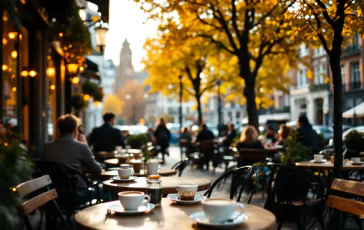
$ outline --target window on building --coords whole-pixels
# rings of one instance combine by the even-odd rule
[[[297,88],[301,88],[307,86],[307,77],[306,75],[307,71],[306,69],[304,70],[299,70],[297,74]]]
[[[306,44],[302,44],[300,47],[300,56],[303,57],[308,55],[308,46],[307,48]]]
[[[346,110],[353,108],[354,104],[354,102],[352,98],[350,98],[346,100],[345,106]]]
[[[353,89],[357,89],[360,88],[360,73],[359,62],[354,62],[356,63],[351,63],[350,69],[351,81],[350,79],[351,83],[350,81],[351,87],[349,88]]]

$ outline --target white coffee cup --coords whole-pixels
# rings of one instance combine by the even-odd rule
[[[181,200],[194,200],[196,194],[198,189],[198,185],[188,184],[182,184],[177,186],[177,190]]]
[[[125,192],[119,192],[118,194],[119,200],[126,211],[127,210],[137,210],[139,206],[143,203],[144,199],[148,199],[147,200],[145,203],[146,206],[148,204],[150,200],[150,196],[145,194],[144,192],[134,191],[127,191]]]
[[[118,169],[118,174],[121,179],[127,179],[134,174],[134,172],[133,168],[129,167],[130,168],[122,168]]]
[[[353,163],[360,163],[361,161],[360,157],[352,157],[351,160]]]
[[[233,200],[222,198],[205,198],[207,199],[203,199],[201,203],[202,203],[203,209],[205,216],[209,221],[209,222],[213,222],[218,223],[228,219],[231,218],[235,210],[239,208],[241,209],[241,214],[243,214],[245,209],[244,205]]]
[[[314,160],[318,162],[321,162],[323,159],[323,155],[319,154],[315,154],[314,156]]]
[[[147,165],[147,174],[150,175],[154,175],[158,174],[158,167],[159,165],[158,161],[151,161],[146,163]]]

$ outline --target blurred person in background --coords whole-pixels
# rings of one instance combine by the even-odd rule
[[[226,147],[230,147],[232,143],[237,135],[237,133],[235,129],[234,124],[231,124],[231,122],[228,126],[228,131],[226,137],[224,138],[223,145]]]
[[[272,126],[268,125],[266,128],[265,141],[268,140],[269,140],[270,143],[274,143],[277,142],[278,138],[278,135],[276,131]]]
[[[236,146],[237,149],[242,149],[246,148],[255,149],[264,149],[264,147],[260,141],[258,139],[258,133],[255,127],[254,126],[246,125],[244,129],[241,134],[240,139]]]
[[[157,144],[160,148],[160,152],[162,155],[162,159],[164,163],[165,159],[165,155],[168,155],[169,157],[169,154],[167,150],[169,146],[169,142],[171,139],[171,134],[167,127],[166,126],[165,120],[162,118],[160,118],[158,122],[157,127],[155,132],[156,142]]]
[[[311,148],[312,150],[312,154],[316,154],[319,150],[318,148],[318,144],[319,138],[318,140],[318,135],[314,129],[312,127],[308,119],[305,115],[300,115],[297,122],[297,130],[299,134],[298,135],[298,140],[306,146]]]
[[[288,138],[291,131],[291,128],[288,126],[284,124],[280,125],[279,137],[278,138],[277,145],[281,145],[284,146],[285,144],[285,142]]]

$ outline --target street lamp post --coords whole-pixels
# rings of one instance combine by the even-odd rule
[[[96,44],[99,47],[101,55],[102,55],[104,50],[105,44],[106,32],[107,34],[108,29],[107,27],[103,27],[103,25],[101,22],[99,26],[95,28]]]
[[[180,126],[180,130],[179,132],[181,137],[182,131],[183,115],[182,106],[183,92],[183,88],[182,77],[180,74],[179,78],[180,90],[180,97],[179,114],[179,120]],[[180,143],[180,149],[181,161],[183,158],[182,147]]]
[[[218,88],[217,90],[218,102],[218,128],[219,132],[222,124],[221,111],[222,110],[221,106],[222,108],[221,103],[221,94],[220,90],[221,82],[220,80],[216,80],[216,84]]]

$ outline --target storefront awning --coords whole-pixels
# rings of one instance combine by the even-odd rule
[[[109,20],[109,0],[86,0],[93,3],[97,5],[99,9],[99,11],[102,15],[102,19],[104,22],[108,22]]]
[[[87,58],[85,58],[85,65],[86,67],[84,72],[80,74],[82,75],[81,76],[85,78],[94,79],[100,81],[101,79],[98,66],[97,64]]]
[[[265,124],[267,120],[275,120],[279,121],[290,120],[290,114],[288,113],[275,113],[273,114],[265,114],[259,115],[259,124]],[[242,122],[243,124],[247,124],[248,122],[248,118],[244,118]]]
[[[350,109],[343,113],[343,118],[353,118],[354,116],[354,112],[356,117],[364,117],[364,102],[362,102],[362,103]]]

